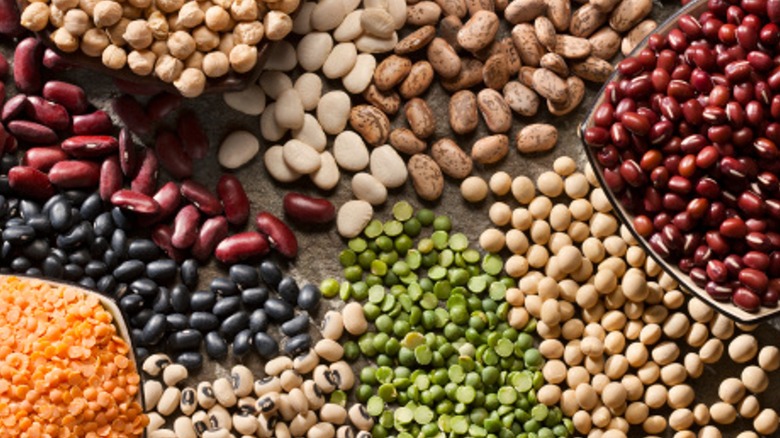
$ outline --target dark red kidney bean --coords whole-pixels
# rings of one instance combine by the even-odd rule
[[[632,222],[634,228],[640,236],[647,238],[653,232],[653,228],[652,221],[648,217],[644,215],[639,215],[641,216],[636,216]]]
[[[21,142],[33,144],[52,144],[58,142],[58,136],[52,129],[44,125],[35,122],[24,120],[13,120],[7,124],[8,131],[16,137]]]
[[[95,187],[98,183],[100,179],[100,166],[96,163],[88,161],[72,160],[61,161],[53,165],[48,174],[50,180],[52,184],[61,188],[86,188]]]
[[[285,223],[273,215],[267,212],[261,212],[256,216],[255,223],[256,228],[262,233],[267,236],[271,246],[284,256],[289,258],[293,258],[297,255],[298,249],[298,243],[294,233]]]
[[[696,198],[691,200],[686,207],[686,211],[690,216],[693,219],[697,220],[705,216],[707,211],[709,207],[709,201],[704,198]]]
[[[702,169],[706,169],[712,166],[717,163],[720,157],[719,153],[717,148],[713,146],[704,146],[696,155],[695,162],[696,166]]]
[[[0,3],[0,34],[7,37],[14,38],[22,36],[27,31],[21,24],[19,8],[18,4],[12,0],[2,0]]]
[[[667,258],[671,255],[671,251],[667,248],[661,237],[660,233],[655,233],[649,238],[648,242],[653,251],[657,253],[661,258]]]
[[[765,292],[761,296],[761,305],[766,307],[770,307],[774,308],[778,306],[778,301],[780,298],[780,292],[776,289],[771,288]]]
[[[725,123],[727,120],[726,112],[723,108],[715,106],[708,106],[703,109],[702,114],[702,119],[706,122],[713,125],[719,125]]]
[[[614,146],[620,149],[624,149],[628,147],[631,143],[630,135],[628,130],[626,128],[621,122],[617,122],[612,125],[610,129],[610,137]]]
[[[47,199],[55,195],[55,190],[46,174],[32,167],[26,166],[16,166],[9,169],[8,176],[9,187],[17,193],[23,196],[29,197],[33,199]]]
[[[647,187],[645,191],[644,197],[643,201],[645,210],[649,213],[657,212],[661,210],[663,206],[662,199],[660,192],[656,189],[652,187]]]
[[[173,234],[171,238],[171,244],[175,247],[181,249],[186,249],[191,247],[195,242],[198,236],[198,224],[200,220],[200,214],[197,208],[192,205],[188,205],[178,211],[174,220],[173,230]]]
[[[154,194],[153,199],[159,204],[160,208],[157,218],[161,221],[166,219],[176,211],[181,203],[182,198],[179,187],[173,182],[169,182],[165,184]]]
[[[664,96],[660,103],[660,108],[662,115],[671,121],[675,122],[679,120],[683,115],[682,109],[676,99],[670,96]]]
[[[166,92],[162,92],[153,96],[148,102],[146,106],[146,112],[148,116],[153,122],[160,123],[167,115],[176,111],[180,108],[182,100],[182,95]]]
[[[694,255],[694,261],[697,266],[705,266],[711,260],[713,255],[711,249],[706,245],[701,245],[696,248]]]
[[[665,143],[673,136],[674,132],[674,125],[671,121],[667,120],[663,120],[656,123],[652,126],[649,132],[649,137],[651,144],[656,145],[660,145]]]
[[[194,160],[199,160],[205,157],[209,148],[209,141],[200,121],[195,113],[190,111],[184,111],[179,116],[177,123],[177,132],[183,146],[189,156]]]
[[[663,159],[663,155],[660,151],[656,150],[651,150],[644,153],[639,163],[640,167],[643,171],[648,172],[660,165],[661,165]]]
[[[734,292],[731,298],[733,303],[740,308],[748,312],[756,312],[760,308],[761,302],[759,295],[747,288],[739,287]]]
[[[765,220],[761,219],[750,218],[746,220],[746,225],[748,228],[749,232],[757,232],[764,233],[767,228],[767,223]]]
[[[48,69],[55,72],[62,72],[78,66],[76,64],[70,61],[53,50],[49,48],[45,48],[42,61],[42,65]]]
[[[759,39],[761,43],[765,46],[772,46],[778,44],[780,41],[780,28],[777,24],[773,23],[768,23],[764,25],[759,33]]]
[[[142,153],[141,163],[136,175],[131,182],[131,190],[150,196],[155,192],[157,186],[158,170],[158,161],[156,155],[152,149],[145,148]]]
[[[604,179],[608,187],[615,192],[618,193],[622,192],[625,188],[625,182],[619,172],[619,170],[608,169],[604,169],[603,173]]]
[[[208,216],[213,216],[221,214],[223,210],[222,205],[217,197],[202,185],[192,180],[187,180],[182,183],[180,190],[182,195],[191,202],[202,212]]]
[[[28,37],[17,44],[14,52],[13,73],[14,80],[16,87],[21,93],[32,94],[38,94],[41,90],[42,84],[41,69],[41,65],[44,46],[36,37]]]
[[[720,189],[719,185],[716,181],[711,178],[706,177],[701,179],[697,182],[696,189],[696,193],[708,199],[717,199],[720,195]]]
[[[729,252],[730,246],[723,237],[718,231],[708,231],[705,235],[705,240],[707,244],[712,250],[715,254],[720,255],[724,255]]]
[[[692,190],[692,186],[691,181],[681,176],[676,175],[671,177],[667,186],[669,190],[678,194],[684,195],[690,193]]]
[[[121,128],[118,138],[118,145],[120,166],[125,176],[132,178],[136,176],[136,174],[138,163],[138,154],[135,143],[132,138],[132,136],[126,128]]]
[[[250,258],[267,254],[270,249],[267,239],[261,234],[257,232],[243,232],[228,237],[222,240],[217,246],[215,250],[215,255],[218,260],[227,264],[232,264]]]
[[[27,95],[23,94],[17,94],[6,101],[3,106],[1,118],[3,122],[7,123],[15,119],[20,115],[25,112],[30,104]]]
[[[87,135],[109,135],[113,130],[113,124],[106,111],[98,110],[88,114],[74,115],[72,121],[72,133],[78,136]]]
[[[63,141],[61,145],[62,149],[69,154],[77,158],[96,158],[105,156],[116,152],[118,148],[118,141],[115,137],[102,135],[86,135],[82,136],[73,136]]]
[[[195,241],[191,249],[192,256],[201,261],[205,261],[211,256],[218,243],[227,237],[228,233],[228,222],[224,216],[215,216],[206,220],[202,225]]]
[[[760,251],[765,252],[769,252],[772,248],[772,244],[766,234],[760,232],[752,231],[747,233],[745,237],[745,242],[751,249]]]
[[[249,217],[250,203],[242,184],[239,179],[232,175],[224,174],[221,177],[217,185],[217,194],[223,205],[226,218],[231,225],[244,225]]]
[[[620,155],[616,147],[612,145],[608,145],[597,151],[597,159],[604,167],[609,168],[615,167],[619,164],[620,160]]]
[[[58,162],[66,160],[70,157],[58,146],[51,146],[49,147],[35,147],[27,150],[22,158],[21,163],[24,166],[29,166],[46,173],[52,166]]]
[[[26,107],[26,111],[31,119],[56,131],[62,131],[70,128],[70,116],[66,108],[56,103],[47,100],[39,96],[29,96],[27,99],[29,103]]]
[[[716,85],[709,93],[708,100],[708,104],[713,106],[724,107],[728,104],[731,96],[731,92],[729,87],[721,85]]]
[[[733,292],[731,285],[727,284],[718,284],[714,282],[707,282],[705,287],[705,291],[709,296],[715,300],[724,302],[728,301],[732,298]]]
[[[179,262],[183,261],[186,255],[185,252],[176,248],[171,244],[171,240],[173,232],[170,226],[162,224],[159,224],[153,229],[151,237],[153,242],[166,253],[167,256],[176,261]]]
[[[689,81],[693,88],[700,93],[706,94],[710,92],[713,88],[713,80],[710,74],[699,68],[692,71],[691,77]]]
[[[176,179],[180,180],[192,177],[193,167],[192,160],[185,151],[179,138],[172,132],[168,130],[162,130],[157,133],[155,141],[155,151],[161,165]]]
[[[86,112],[89,105],[84,90],[79,86],[65,82],[52,80],[43,85],[42,96],[46,99],[63,106],[73,115],[80,115]]]
[[[100,198],[107,202],[110,201],[112,195],[121,189],[123,181],[121,169],[119,165],[119,161],[117,156],[112,156],[105,159],[101,165],[100,169],[99,188]]]
[[[617,64],[617,70],[624,76],[631,77],[637,74],[643,70],[643,67],[641,63],[637,58],[633,57],[629,57],[624,59]]]
[[[116,98],[112,103],[112,108],[129,130],[139,135],[145,136],[151,134],[153,127],[152,121],[146,113],[143,107],[136,99],[129,95],[125,94]]]
[[[142,193],[131,190],[123,189],[114,193],[110,200],[113,205],[131,211],[142,214],[153,215],[159,213],[159,204],[152,198]]]
[[[300,193],[290,192],[285,195],[283,199],[283,209],[286,216],[296,222],[306,224],[323,224],[328,223],[335,219],[336,213],[335,206],[327,199],[308,196]]]

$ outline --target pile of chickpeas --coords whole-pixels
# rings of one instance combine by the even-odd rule
[[[479,178],[464,181],[461,187],[464,198],[475,203],[484,200],[491,191],[498,200],[488,209],[492,227],[480,234],[480,246],[490,253],[508,253],[505,267],[508,274],[519,279],[518,287],[507,291],[507,301],[514,306],[507,317],[514,327],[522,327],[532,318],[537,319],[537,333],[543,340],[538,348],[546,360],[543,371],[546,383],[538,392],[539,402],[558,407],[571,418],[578,433],[589,437],[617,437],[672,434],[676,438],[718,438],[738,427],[739,438],[774,436],[780,420],[775,409],[763,407],[758,396],[769,388],[770,373],[780,368],[780,349],[774,346],[761,346],[751,331],[757,327],[736,324],[698,299],[689,297],[639,245],[611,213],[612,208],[590,168],[581,173],[571,157],[556,159],[552,171],[542,173],[536,181],[499,172],[486,181]],[[703,400],[692,385],[710,365],[724,369],[726,355],[741,368],[735,378],[719,371],[718,401]]]
[[[110,0],[54,0],[50,2],[30,2],[23,10],[21,20],[23,26],[32,31],[51,30],[50,37],[57,48],[66,53],[81,52],[92,57],[100,57],[106,67],[117,70],[127,67],[135,74],[141,76],[154,75],[162,81],[173,84],[185,97],[196,97],[204,91],[207,79],[224,77],[230,73],[247,73],[256,66],[258,59],[258,44],[264,40],[275,41],[284,38],[292,29],[291,13],[298,8],[301,0],[281,0],[265,2],[253,0],[218,0],[201,2],[178,0],[132,0],[125,2]]]

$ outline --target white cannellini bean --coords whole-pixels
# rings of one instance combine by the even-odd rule
[[[305,111],[311,111],[316,108],[322,94],[322,81],[319,75],[312,73],[304,73],[295,81],[294,88],[298,91]]]
[[[228,92],[223,94],[223,98],[227,105],[235,110],[248,115],[258,115],[262,114],[266,106],[266,94],[260,86],[253,84],[249,84],[244,90],[233,92]]]
[[[389,38],[384,39],[365,34],[359,37],[355,42],[356,45],[359,51],[365,53],[385,53],[393,50],[398,42],[398,37],[397,32],[394,32],[392,36]]]
[[[328,150],[320,154],[320,168],[309,176],[316,186],[322,190],[331,190],[340,182],[340,172],[335,160],[331,153]]]
[[[300,35],[306,35],[312,31],[311,22],[311,15],[316,5],[314,2],[303,2],[296,15],[293,22],[293,33]]]
[[[327,139],[325,134],[316,118],[310,114],[304,114],[304,122],[301,128],[292,131],[292,137],[303,142],[312,147],[319,152],[324,152],[327,143]]]
[[[353,68],[357,60],[357,49],[353,42],[344,42],[336,45],[330,53],[323,66],[322,71],[325,76],[330,79],[337,79],[346,76]]]
[[[236,169],[244,165],[253,159],[259,151],[259,140],[250,132],[241,130],[230,133],[221,143],[218,154],[218,160],[220,165],[229,169]]]
[[[363,0],[342,0],[342,1],[344,5],[345,12],[348,14],[352,12],[358,8],[361,4]]]
[[[363,10],[359,9],[349,13],[335,30],[333,34],[334,39],[339,42],[345,42],[352,41],[357,38],[362,34],[363,30],[360,22]],[[406,15],[406,9],[404,6],[404,18]]]
[[[326,32],[313,32],[304,36],[297,45],[297,56],[299,65],[306,71],[311,72],[319,70],[325,62],[333,47],[333,40],[330,34]]]
[[[298,140],[292,139],[285,143],[283,150],[283,155],[284,161],[290,169],[301,174],[311,174],[320,168],[321,164],[321,158],[319,153],[312,147]]]
[[[349,238],[355,237],[360,234],[371,219],[373,215],[373,207],[367,202],[359,200],[353,200],[345,203],[339,208],[336,221],[337,225],[337,230],[342,237]]]
[[[335,29],[344,19],[346,13],[343,0],[320,0],[312,13],[311,20],[312,27],[316,30],[323,31],[329,31]]]
[[[353,94],[360,94],[366,89],[371,82],[377,65],[375,57],[370,54],[365,53],[357,56],[355,64],[352,69],[347,75],[343,77],[342,82],[346,90]]]
[[[408,177],[408,172],[403,159],[391,145],[384,145],[374,149],[370,155],[370,166],[371,174],[381,182],[388,188],[395,188],[399,187],[405,183]]]
[[[304,111],[302,102],[297,90],[290,88],[282,93],[276,101],[275,117],[276,121],[281,127],[289,129],[300,129],[303,125],[305,112]]]
[[[261,134],[264,139],[268,141],[273,142],[280,140],[284,136],[287,131],[287,129],[280,126],[276,121],[276,103],[270,103],[260,118],[260,122]]]
[[[279,145],[275,145],[268,149],[264,155],[264,165],[269,174],[277,181],[287,183],[295,181],[301,177],[300,173],[296,172],[287,165],[283,157],[283,146]]]
[[[354,196],[358,199],[366,201],[373,205],[381,205],[387,200],[387,189],[379,180],[369,173],[361,172],[354,175],[352,179],[352,189]]]
[[[322,96],[317,106],[317,118],[326,134],[336,135],[344,130],[348,121],[351,108],[351,101],[349,95],[343,91],[337,90],[326,93]]]
[[[258,82],[265,94],[273,100],[277,100],[282,93],[287,90],[293,88],[293,84],[291,78],[285,73],[277,71],[265,71],[260,77]]]
[[[396,30],[401,29],[406,22],[407,14],[407,6],[405,0],[388,0],[388,5],[387,9],[391,16],[393,17]]]
[[[369,163],[369,152],[361,136],[353,131],[344,131],[337,135],[333,143],[333,153],[337,163],[343,169],[354,172],[360,171],[366,168]]]
[[[293,70],[297,64],[297,58],[294,46],[288,41],[283,40],[273,43],[269,49],[268,59],[263,66],[264,69],[268,71],[282,71],[284,72]]]

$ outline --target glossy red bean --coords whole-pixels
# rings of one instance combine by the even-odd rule
[[[151,134],[154,125],[142,106],[136,99],[129,95],[125,94],[115,99],[112,103],[112,108],[117,115],[128,129],[136,134],[144,136]]]
[[[77,136],[71,137],[63,141],[61,145],[62,149],[69,154],[77,158],[96,158],[105,156],[116,152],[118,148],[118,141],[115,137],[109,136],[103,136],[88,135],[84,136]]]
[[[705,287],[705,291],[709,296],[715,300],[725,302],[731,300],[734,293],[731,285],[725,284],[718,284],[714,282],[708,282]]]
[[[288,258],[294,258],[298,252],[298,243],[294,233],[285,223],[273,215],[267,212],[259,212],[255,219],[255,225],[258,231],[267,236],[269,242],[271,246],[284,256]]]
[[[215,250],[215,255],[218,260],[226,264],[230,264],[245,260],[250,258],[264,255],[268,253],[270,249],[267,239],[261,234],[257,232],[243,232],[223,239],[217,246]]]
[[[336,213],[335,207],[328,199],[313,197],[298,193],[290,192],[284,196],[283,203],[283,207],[285,215],[295,222],[305,224],[325,224],[334,220]]]
[[[597,108],[593,115],[593,119],[596,126],[603,128],[609,127],[613,123],[614,119],[614,106],[608,102],[604,102]],[[780,100],[777,105],[780,107]]]
[[[694,283],[700,287],[704,288],[708,281],[707,276],[705,270],[700,267],[693,267],[688,274],[691,279]]]
[[[7,124],[8,131],[16,137],[20,141],[24,143],[35,144],[52,144],[57,142],[58,138],[57,134],[50,128],[44,125],[35,122],[24,120],[13,120]]]
[[[99,190],[100,197],[105,201],[110,201],[112,195],[116,192],[122,189],[122,185],[123,181],[121,169],[119,165],[119,161],[117,156],[111,156],[104,160],[100,167]]]
[[[42,65],[48,69],[54,72],[61,72],[69,70],[77,66],[77,65],[53,50],[49,48],[45,48],[42,61]]]
[[[209,259],[217,246],[217,244],[227,237],[229,230],[228,222],[224,216],[217,216],[206,219],[200,228],[199,234],[191,249],[192,256],[202,262]]]
[[[47,100],[39,96],[28,96],[29,105],[26,106],[26,111],[31,119],[56,131],[62,131],[70,128],[70,116],[66,108],[56,103]]]
[[[597,126],[593,126],[586,129],[584,133],[584,140],[589,146],[596,147],[602,147],[606,145],[610,140],[608,131],[601,127]]]
[[[187,205],[178,211],[174,220],[173,231],[171,239],[171,244],[178,249],[188,249],[194,244],[198,236],[198,226],[200,219],[200,214],[197,208],[192,205]]]
[[[190,111],[184,111],[179,116],[177,123],[177,133],[182,144],[188,155],[194,160],[199,160],[205,157],[209,148],[209,141],[203,128],[202,124],[196,115]]]
[[[118,138],[118,154],[121,168],[125,176],[132,178],[136,177],[136,173],[138,166],[138,155],[137,148],[133,140],[131,135],[127,129],[123,128],[120,131]]]
[[[21,24],[19,6],[14,0],[2,0],[0,3],[0,35],[12,38],[20,37],[27,31]]]
[[[162,92],[152,97],[146,105],[146,113],[151,120],[156,123],[160,123],[168,115],[176,111],[180,108],[182,100],[182,95],[166,92]]]
[[[173,233],[172,229],[170,226],[163,224],[159,224],[153,229],[151,237],[153,242],[161,249],[163,250],[168,257],[178,262],[183,261],[186,255],[185,251],[180,250],[172,245],[171,241]]]
[[[192,180],[185,180],[182,184],[180,189],[182,196],[191,202],[202,212],[208,216],[213,216],[221,214],[223,210],[222,205],[217,197],[204,186]]]
[[[73,116],[72,123],[72,128],[73,134],[80,136],[83,135],[107,135],[112,133],[113,129],[113,124],[107,113],[101,110],[98,110],[91,113]]]
[[[759,270],[750,268],[746,268],[741,270],[738,277],[740,282],[753,291],[757,293],[762,293],[767,289],[768,283],[768,278],[765,273]]]
[[[27,111],[27,109],[30,104],[27,95],[23,94],[17,94],[9,99],[3,104],[2,113],[0,116],[1,120],[6,123],[14,120]]]
[[[8,173],[8,180],[9,186],[12,190],[20,195],[34,199],[47,199],[53,196],[55,192],[53,187],[47,175],[39,170],[28,166],[15,166],[10,169]]]
[[[66,160],[70,157],[58,146],[51,146],[49,147],[35,147],[27,150],[22,158],[21,163],[24,166],[29,166],[46,173],[52,166],[58,162]]]
[[[171,131],[167,130],[162,130],[157,133],[155,140],[155,151],[159,161],[163,168],[170,173],[172,177],[178,180],[186,179],[191,177],[193,172],[193,165],[191,157],[186,153],[178,136]]]
[[[704,198],[696,198],[691,200],[686,207],[686,211],[692,219],[697,220],[705,216],[710,204],[708,200]]]
[[[178,208],[181,203],[182,199],[179,186],[173,182],[169,182],[165,184],[154,194],[153,199],[159,204],[160,208],[157,218],[161,221],[165,220],[173,214]]]
[[[736,217],[726,219],[720,226],[719,230],[721,234],[725,237],[734,238],[744,238],[747,234],[747,228],[743,220]]]
[[[153,215],[159,213],[159,204],[151,197],[142,193],[131,190],[123,189],[114,193],[110,200],[113,205],[140,214]]]
[[[709,279],[717,283],[724,283],[728,278],[728,271],[725,265],[722,261],[718,260],[710,260],[706,266],[706,272]]]
[[[88,188],[97,186],[100,178],[100,166],[96,163],[88,161],[72,160],[61,161],[53,165],[48,174],[50,182],[54,185],[64,189],[77,188]]]
[[[757,251],[750,251],[742,257],[743,262],[747,267],[761,271],[765,271],[769,268],[770,264],[770,258],[766,253]]]
[[[153,150],[146,148],[148,149],[143,149],[140,166],[136,174],[131,183],[131,190],[150,196],[154,193],[157,187],[158,169],[158,161],[156,155]],[[121,165],[122,160],[120,160]]]
[[[84,90],[79,86],[65,82],[52,80],[46,82],[43,87],[42,94],[43,98],[63,106],[73,115],[79,115],[85,113],[89,105]]]
[[[639,164],[632,160],[625,160],[620,166],[619,173],[625,182],[633,187],[642,187],[645,183],[645,176]]]
[[[678,22],[678,26],[689,38],[696,39],[702,36],[702,27],[698,20],[697,20],[692,16],[688,14],[684,14],[679,17]]]
[[[217,184],[217,194],[224,208],[225,216],[230,224],[235,225],[242,225],[246,223],[248,219],[250,208],[250,203],[242,184],[238,178],[229,174],[223,174]]]
[[[649,238],[648,242],[653,251],[663,258],[667,258],[671,255],[671,251],[667,248],[661,237],[659,233],[655,233]]]
[[[41,66],[44,46],[36,37],[28,37],[17,43],[14,54],[13,71],[14,80],[16,87],[21,93],[32,94],[40,93],[42,85]]]

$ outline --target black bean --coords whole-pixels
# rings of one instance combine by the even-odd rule
[[[22,218],[18,217],[12,217],[12,218],[6,221],[6,227],[12,227],[16,226],[25,225],[25,221]]]
[[[262,278],[266,285],[274,289],[277,288],[282,279],[282,272],[278,265],[271,261],[266,260],[261,263],[260,268],[260,273]]]
[[[132,328],[130,332],[130,335],[133,343],[138,346],[139,345],[143,345],[144,343],[143,337],[143,333],[141,328]]]
[[[143,327],[143,337],[145,345],[155,345],[161,340],[165,333],[167,322],[164,315],[160,314],[154,314]]]
[[[182,281],[185,285],[191,289],[197,287],[198,279],[198,264],[197,260],[193,259],[186,259],[182,264],[180,268],[180,276]]]
[[[76,224],[82,221],[83,219],[78,208],[74,207],[71,207],[71,211],[72,223]],[[87,220],[86,222],[91,222]]]
[[[22,218],[27,219],[31,217],[40,213],[41,211],[41,206],[35,202],[30,200],[22,199],[19,205],[19,211]]]
[[[121,310],[127,314],[130,315],[136,314],[142,310],[144,305],[144,299],[140,295],[134,294],[126,294],[119,300],[118,304]]]
[[[311,346],[312,338],[308,333],[303,333],[305,334],[300,334],[288,339],[287,340],[284,346],[285,353],[291,356],[296,356],[305,352],[308,351]]]
[[[241,302],[240,297],[236,296],[226,297],[218,299],[211,310],[214,315],[221,319],[224,319],[233,314],[237,312],[241,309]]]
[[[173,311],[181,313],[185,313],[189,312],[190,308],[190,290],[185,286],[180,284],[175,286],[171,289],[171,303]]]
[[[190,307],[192,311],[211,311],[216,302],[216,294],[211,291],[197,291],[191,295],[190,300]]]
[[[202,332],[207,332],[215,330],[219,327],[220,323],[219,319],[214,315],[210,313],[206,312],[193,312],[189,317],[189,326],[193,328]]]
[[[284,335],[289,336],[294,336],[302,333],[308,330],[309,324],[309,317],[308,313],[304,312],[286,322],[281,325],[281,330]]]
[[[68,262],[68,254],[64,251],[58,248],[54,248],[50,249],[50,256],[56,258],[60,263],[64,264]]]
[[[91,260],[91,256],[87,250],[79,250],[70,253],[68,257],[68,261],[76,264],[83,267]]]
[[[278,322],[285,322],[293,317],[293,307],[288,302],[275,298],[269,298],[265,303],[263,307],[266,313],[271,320]]]
[[[228,296],[237,295],[239,292],[237,285],[231,280],[227,278],[221,277],[217,277],[212,280],[210,284],[210,289],[216,293],[224,296]]]
[[[140,277],[144,273],[146,266],[141,260],[129,260],[124,262],[114,269],[113,274],[116,279],[121,282],[130,282]]]
[[[17,216],[18,210],[19,200],[14,198],[10,199],[8,199],[6,205],[6,213],[9,217],[13,217]]]
[[[94,235],[91,224],[87,222],[81,222],[66,233],[56,237],[57,246],[67,251],[84,246],[89,246],[94,240]]]
[[[123,258],[127,256],[128,239],[125,231],[121,229],[116,229],[112,234],[110,244],[113,251],[121,257]]]
[[[83,277],[82,279],[78,281],[78,284],[85,288],[90,289],[96,289],[96,284],[95,280],[90,277]]]
[[[2,242],[2,246],[0,249],[0,258],[5,261],[10,260],[14,251],[14,249],[12,245],[8,242]]]
[[[172,281],[176,276],[178,267],[175,260],[167,259],[160,259],[152,262],[146,265],[146,276],[159,283],[164,283]]]
[[[129,284],[129,288],[133,293],[137,293],[145,298],[150,300],[154,298],[157,294],[159,289],[156,283],[149,279],[141,278],[143,279],[136,280]]]
[[[159,258],[161,253],[158,247],[154,243],[154,242],[148,239],[136,239],[129,243],[127,251],[129,258],[138,259],[145,262],[150,262]]]
[[[7,174],[2,174],[4,175],[0,175],[0,194],[7,195],[11,195],[12,193],[12,189],[11,189]]]
[[[132,327],[137,328],[143,328],[152,316],[154,316],[154,312],[150,309],[146,308],[140,311],[134,315],[130,317],[130,323]]]
[[[103,257],[104,253],[111,247],[107,239],[103,237],[96,237],[90,246],[89,250],[93,258],[99,259]]]
[[[214,331],[210,331],[205,337],[205,346],[207,354],[211,359],[221,359],[227,356],[228,349],[228,345],[226,341],[220,336],[220,334]]]
[[[80,207],[80,213],[83,218],[87,220],[94,220],[103,210],[103,204],[101,199],[99,193],[93,193],[84,200]]]
[[[70,201],[65,198],[64,195],[58,193],[53,196],[46,201],[43,205],[41,210],[42,214],[48,215],[53,205],[59,202],[63,201],[70,204]],[[6,205],[6,201],[4,197],[0,203],[0,211],[5,211]]]
[[[237,333],[234,338],[232,344],[233,350],[233,355],[239,358],[243,357],[250,351],[252,344],[252,333],[248,328]]]
[[[41,214],[37,214],[27,219],[26,224],[32,227],[35,231],[37,235],[45,235],[51,233],[52,229],[51,224],[49,220],[46,216]]]
[[[107,273],[108,271],[106,264],[100,261],[92,260],[84,267],[85,274],[91,277],[96,278],[101,277]]]
[[[157,295],[154,300],[152,305],[152,309],[156,312],[165,314],[170,313],[173,309],[170,300],[170,290],[164,287],[160,287]]]
[[[242,290],[255,287],[259,285],[259,275],[257,269],[252,266],[241,264],[237,264],[230,267],[229,274],[230,279],[238,285]]]
[[[148,349],[144,347],[136,346],[134,349],[134,351],[136,363],[142,363],[149,357],[151,353]]]
[[[92,194],[81,190],[73,190],[68,190],[63,193],[65,197],[71,201],[74,205],[80,205]]]
[[[252,333],[262,332],[266,330],[268,326],[268,319],[266,314],[263,309],[257,309],[250,314],[249,321],[249,328]]]
[[[111,211],[111,215],[114,222],[116,226],[124,230],[128,230],[131,224],[131,222],[127,215],[118,207],[114,207]]]
[[[43,260],[48,255],[50,248],[49,244],[46,240],[42,239],[36,239],[31,242],[22,250],[22,254],[30,259],[35,262],[39,262]]]
[[[35,230],[31,226],[22,224],[22,225],[11,226],[3,230],[2,235],[2,239],[16,246],[24,244],[35,238]]]
[[[255,309],[261,307],[265,302],[268,298],[269,294],[268,288],[262,286],[261,287],[246,289],[242,291],[241,296],[242,303],[249,309]]]
[[[63,200],[52,204],[48,212],[48,217],[52,228],[56,231],[64,231],[70,228],[73,223],[71,214],[72,208],[69,202]]]
[[[253,343],[258,354],[261,358],[265,359],[269,359],[277,355],[279,350],[277,342],[270,336],[264,332],[259,332],[254,335],[253,339]]]
[[[306,284],[301,290],[298,297],[298,306],[305,310],[312,311],[316,309],[321,299],[322,294],[318,286],[313,284]]]
[[[109,275],[105,275],[98,280],[96,287],[99,291],[105,294],[109,294],[110,295],[116,293],[117,284],[116,280],[113,276]]]
[[[167,342],[168,348],[173,351],[195,350],[199,348],[204,336],[199,331],[192,329],[185,329],[173,333],[168,337]]]
[[[106,212],[99,215],[94,221],[94,225],[93,225],[96,236],[106,237],[110,237],[115,229],[114,223],[110,213]]]
[[[277,288],[278,293],[284,300],[293,305],[297,304],[298,296],[300,291],[297,282],[291,276],[287,276],[282,279]]]
[[[16,272],[20,273],[25,271],[31,267],[32,265],[31,261],[25,257],[20,256],[13,259],[11,263],[11,268]]]
[[[62,277],[67,280],[74,281],[79,279],[84,276],[84,271],[82,267],[76,264],[71,264],[64,265],[64,267],[60,264],[61,269],[63,269]],[[45,274],[47,277],[60,278],[53,274],[55,273],[57,268],[53,266],[50,267],[52,274]],[[47,262],[45,259],[44,264],[44,272],[47,268]]]
[[[240,311],[235,313],[223,320],[221,326],[220,324],[219,332],[223,337],[229,341],[232,341],[235,336],[238,332],[247,328],[249,321],[249,317],[248,313],[244,311]]]
[[[42,264],[42,268],[43,272],[46,277],[54,278],[58,279],[63,277],[65,273],[64,267],[61,262],[52,256],[47,256],[44,260]],[[77,268],[81,269],[80,267]]]
[[[165,316],[168,323],[168,331],[175,331],[182,330],[188,328],[189,321],[187,315],[180,313],[171,313]]]
[[[175,357],[174,361],[179,364],[185,366],[190,372],[195,371],[201,368],[203,364],[203,358],[202,354],[196,351],[191,352],[186,352],[182,353]]]
[[[35,267],[32,267],[27,269],[24,273],[25,275],[29,276],[38,277],[42,276],[42,272],[39,268]]]
[[[107,268],[113,270],[118,264],[120,260],[120,256],[115,252],[110,249],[105,251],[103,255],[103,262],[106,264]]]

